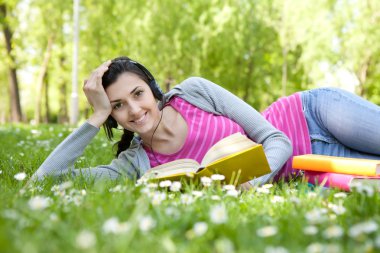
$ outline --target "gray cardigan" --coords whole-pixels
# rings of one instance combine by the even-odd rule
[[[257,111],[239,98],[223,88],[205,79],[198,77],[192,77],[185,80],[164,95],[164,99],[159,105],[160,109],[172,96],[178,96],[197,107],[203,110],[217,115],[221,115],[225,116],[239,124],[244,130],[250,139],[263,145],[272,172],[259,178],[252,180],[251,184],[262,184],[267,182],[275,176],[292,154],[292,148],[290,140],[280,131],[275,128]],[[141,144],[141,140],[138,136],[132,140],[130,148],[120,153],[117,159],[115,159],[108,165],[100,165],[93,168],[75,169],[73,165],[77,158],[82,155],[85,148],[97,134],[100,129],[86,122],[72,133],[59,145],[55,149],[32,176],[32,180],[41,179],[47,175],[58,176],[69,173],[73,175],[83,175],[87,177],[104,178],[114,179],[120,176],[126,176],[132,179],[139,179],[150,167],[149,159]]]

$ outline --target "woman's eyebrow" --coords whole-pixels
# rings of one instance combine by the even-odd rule
[[[132,94],[141,86],[137,86],[129,93]],[[121,101],[121,99],[118,99],[110,101],[110,103],[119,102]]]

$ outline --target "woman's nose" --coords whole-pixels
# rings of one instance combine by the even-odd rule
[[[134,114],[138,113],[139,111],[139,107],[137,103],[132,103],[134,102],[128,104],[128,109],[129,113],[133,115]]]

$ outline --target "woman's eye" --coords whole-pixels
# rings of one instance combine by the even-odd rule
[[[115,110],[117,110],[121,108],[123,104],[122,103],[118,103],[114,105],[113,108]]]
[[[135,95],[136,97],[140,97],[143,93],[143,91],[141,90],[137,91],[136,90]]]

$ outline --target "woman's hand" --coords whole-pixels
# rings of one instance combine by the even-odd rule
[[[107,70],[111,63],[110,59],[109,61],[102,63],[98,68],[93,71],[88,80],[85,80],[84,83],[83,90],[85,94],[90,105],[94,108],[94,112],[92,116],[88,120],[89,123],[99,128],[106,120],[111,113],[112,109],[110,102],[106,93],[102,85],[102,77]]]

